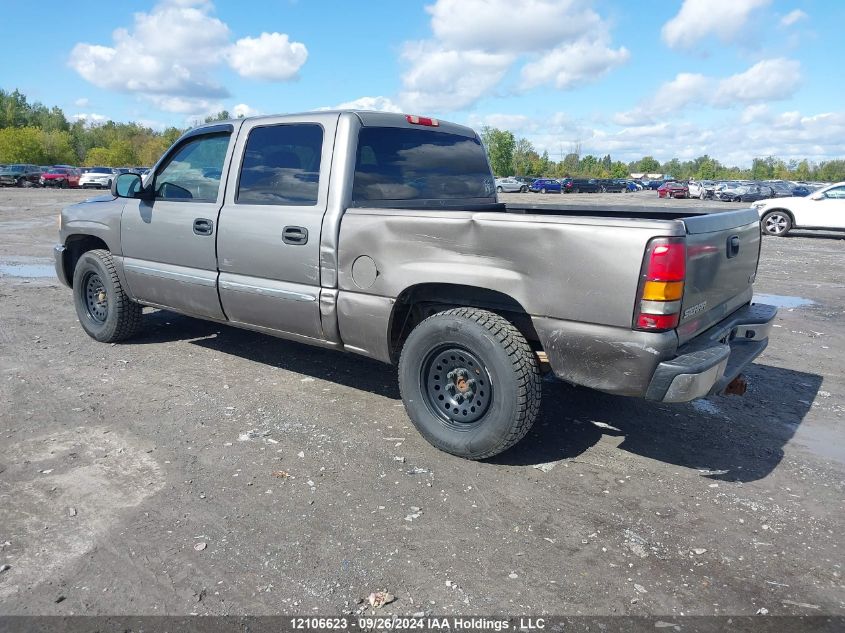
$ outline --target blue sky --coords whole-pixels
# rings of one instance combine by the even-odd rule
[[[626,161],[649,153],[662,160],[693,157],[707,153],[727,163],[747,165],[757,154],[820,160],[845,157],[845,89],[843,79],[845,2],[832,0],[654,0],[633,3],[626,0],[333,0],[289,0],[237,1],[181,0],[62,3],[42,0],[37,9],[52,20],[35,19],[30,11],[6,12],[0,28],[0,51],[5,62],[0,84],[95,124],[105,119],[138,121],[154,127],[183,126],[221,108],[248,114],[300,111],[345,105],[432,115],[474,126],[493,125],[525,137],[555,158],[579,145],[582,153],[606,154]]]

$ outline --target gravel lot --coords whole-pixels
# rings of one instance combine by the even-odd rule
[[[783,305],[768,349],[748,373],[750,387],[746,397],[714,397],[688,405],[658,405],[546,382],[543,409],[533,432],[514,449],[486,463],[451,458],[429,446],[412,428],[400,401],[393,367],[159,311],[146,314],[144,335],[124,345],[101,345],[88,338],[77,324],[69,291],[53,277],[50,255],[59,208],[92,192],[3,189],[0,193],[0,559],[0,614],[337,614],[354,609],[372,590],[387,589],[397,598],[383,613],[486,614],[756,614],[844,614],[842,571],[845,377],[842,352],[845,334],[845,236],[815,234],[764,240],[757,290]],[[503,195],[507,202],[658,205],[655,191],[631,194]],[[682,199],[668,204],[742,206]]]

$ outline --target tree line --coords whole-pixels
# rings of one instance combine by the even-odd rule
[[[677,158],[661,163],[652,156],[646,156],[631,162],[614,161],[609,154],[603,156],[581,155],[580,148],[576,145],[559,161],[553,161],[545,150],[541,155],[526,138],[516,138],[510,131],[484,126],[481,135],[494,175],[499,176],[618,178],[626,178],[632,173],[656,173],[668,175],[681,180],[693,179],[706,180],[737,179],[765,180],[770,179],[834,182],[845,180],[845,160],[838,159],[816,163],[806,159],[785,161],[773,156],[754,158],[750,168],[728,166],[705,154],[692,160],[682,161]]]
[[[55,106],[50,108],[38,102],[29,102],[24,94],[17,90],[10,92],[0,89],[0,163],[31,163],[41,165],[65,164],[91,166],[151,166],[185,130],[173,127],[158,131],[134,122],[122,123],[111,121],[89,125],[83,120],[69,121],[62,109]],[[228,111],[223,111],[209,117],[205,121],[220,120],[230,118]]]

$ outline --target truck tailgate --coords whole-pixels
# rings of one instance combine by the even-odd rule
[[[679,325],[676,329],[681,345],[726,317],[752,299],[752,285],[756,275],[761,239],[758,213],[753,209],[736,210],[683,218],[687,233],[687,272]]]

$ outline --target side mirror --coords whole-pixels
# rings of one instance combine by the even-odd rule
[[[141,178],[138,174],[132,173],[122,173],[113,178],[111,192],[115,197],[130,198],[137,198],[139,193],[143,188]]]

